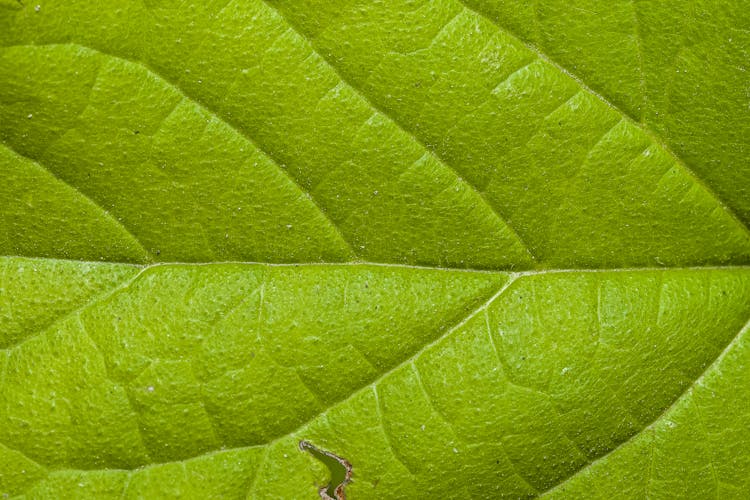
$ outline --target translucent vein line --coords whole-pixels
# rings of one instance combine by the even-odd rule
[[[673,403],[664,410],[648,425],[606,453],[575,472],[559,481],[538,495],[544,496],[563,486],[572,479],[584,473],[616,452],[645,433],[653,429],[659,424],[661,420],[686,399],[691,396],[695,387],[707,377],[742,340],[744,336],[750,329],[750,317],[745,325],[741,328],[739,332],[727,345],[717,357],[703,371],[699,376],[676,397]]]
[[[94,53],[140,67],[174,90],[181,96],[224,124],[247,141],[261,153],[270,160],[285,177],[289,183],[301,193],[307,197],[324,219],[331,227],[351,255],[357,255],[357,253],[338,227],[330,218],[314,198],[311,193],[302,187],[291,174],[276,161],[272,154],[259,144],[255,139],[226,119],[211,107],[194,97],[189,95],[175,82],[167,78],[148,64],[142,61],[130,59],[103,50],[78,43],[68,42],[64,43],[24,44],[3,46],[2,48],[9,48],[18,47],[22,48],[43,47],[73,47],[85,52]]]
[[[55,180],[62,185],[76,193],[92,206],[102,212],[107,219],[111,221],[123,231],[127,237],[133,241],[138,248],[143,254],[146,260],[153,262],[153,254],[147,250],[140,240],[120,221],[102,206],[75,186],[68,183],[62,179],[49,169],[45,167],[42,163],[19,152],[11,146],[0,140],[1,145],[12,154],[24,161],[29,162],[36,167],[49,175]]]
[[[750,265],[718,265],[696,266],[658,267],[653,266],[610,268],[553,268],[524,271],[512,271],[501,269],[460,268],[363,261],[335,262],[301,262],[279,263],[255,261],[230,261],[190,262],[173,261],[169,262],[158,262],[142,265],[129,262],[106,262],[109,264],[127,266],[143,269],[174,266],[203,266],[240,265],[288,268],[303,267],[357,267],[361,266],[378,267],[389,269],[408,269],[428,271],[457,272],[484,274],[504,274],[516,276],[526,276],[568,273],[612,273],[695,271],[750,271]],[[102,264],[102,261],[91,261],[68,259],[6,255],[0,255],[0,260],[8,260],[15,259],[27,261],[66,262],[85,264]]]
[[[706,191],[746,234],[750,237],[750,228],[741,221],[738,216],[715,191],[700,178],[669,146],[653,129],[616,105],[603,95],[590,87],[585,81],[542,51],[539,47],[526,41],[518,35],[501,25],[486,14],[466,4],[464,0],[455,0],[467,10],[487,20],[499,30],[522,44],[541,59],[572,79],[587,92],[594,96],[607,106],[622,116],[631,124],[640,129],[675,161],[692,181]]]
[[[337,66],[316,47],[311,39],[305,36],[301,30],[275,7],[271,5],[265,0],[260,0],[264,5],[294,30],[295,33],[308,43],[312,49],[336,75],[339,79],[359,95],[373,110],[386,117],[402,131],[417,143],[438,162],[453,173],[457,178],[465,183],[481,200],[502,223],[526,251],[531,260],[538,261],[538,257],[534,253],[529,245],[508,221],[475,186],[463,178],[459,172],[430,149],[422,140],[394,115],[384,108],[375,103],[360,87],[342,75]]]

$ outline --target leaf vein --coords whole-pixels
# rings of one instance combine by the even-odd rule
[[[188,94],[176,83],[164,76],[150,65],[142,61],[128,58],[96,48],[78,43],[70,42],[63,43],[31,44],[23,44],[12,46],[7,46],[3,48],[20,47],[45,47],[66,46],[75,47],[81,50],[102,55],[122,62],[140,67],[170,87],[188,101],[194,104],[227,126],[251,144],[273,164],[285,177],[290,184],[310,201],[335,233],[349,252],[356,256],[357,254],[349,240],[345,237],[338,225],[334,223],[327,213],[315,199],[311,192],[307,190],[283,167],[279,163],[269,151],[247,133],[225,118],[211,107],[194,96]]]
[[[92,296],[78,307],[55,319],[35,332],[33,332],[14,344],[9,345],[0,350],[0,352],[10,353],[34,338],[48,330],[53,326],[66,320],[74,316],[90,306],[108,298],[118,292],[128,288],[133,282],[147,270],[150,269],[150,266],[144,266],[138,272],[130,278],[126,278],[111,288],[102,292]]]

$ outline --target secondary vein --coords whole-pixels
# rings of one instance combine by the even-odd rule
[[[309,43],[313,51],[319,56],[341,81],[357,93],[373,110],[389,119],[400,130],[412,139],[432,157],[438,162],[453,173],[457,178],[469,186],[472,190],[502,223],[526,251],[529,257],[534,261],[538,261],[538,257],[534,253],[531,247],[520,235],[503,214],[486,197],[476,186],[464,179],[457,170],[429,148],[425,142],[412,131],[397,117],[386,109],[375,103],[364,91],[361,87],[343,76],[336,65],[331,61],[330,56],[326,57],[322,51],[318,50],[314,43],[302,33],[295,24],[265,0],[260,0],[264,4],[289,26],[299,36]]]
[[[467,10],[485,19],[493,25],[500,31],[511,37],[533,52],[541,59],[572,79],[584,90],[599,100],[604,104],[619,114],[632,125],[639,128],[656,144],[671,157],[687,176],[708,193],[746,234],[750,236],[750,227],[744,224],[734,211],[709,185],[704,182],[686,162],[672,150],[665,140],[650,127],[619,107],[599,92],[590,87],[582,78],[549,56],[536,45],[526,41],[521,37],[506,27],[502,26],[488,15],[470,6],[463,0],[455,0]]]
[[[561,488],[568,482],[589,470],[597,464],[604,461],[613,454],[648,431],[654,429],[660,422],[664,418],[674,409],[691,395],[695,387],[715,369],[720,365],[723,360],[741,341],[743,337],[750,329],[750,317],[745,325],[741,328],[737,335],[731,340],[717,357],[705,368],[701,374],[676,397],[672,404],[665,409],[649,424],[640,431],[634,434],[610,450],[568,476],[563,478],[551,486],[546,490],[539,494],[540,497],[547,495],[559,488]]]
[[[115,217],[106,209],[102,205],[75,186],[67,182],[58,176],[39,161],[29,157],[21,153],[0,139],[0,145],[23,161],[29,162],[36,167],[45,172],[65,187],[71,189],[81,197],[88,203],[103,213],[104,217],[111,221],[122,230],[125,234],[138,248],[141,251],[148,261],[153,261],[153,253],[149,252],[137,236],[122,222]]]

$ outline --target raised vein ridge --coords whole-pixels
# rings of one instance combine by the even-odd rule
[[[38,161],[22,154],[1,140],[0,145],[21,160],[29,163],[43,171],[49,175],[62,185],[74,192],[86,201],[86,203],[94,207],[105,216],[104,217],[120,228],[127,238],[131,240],[143,254],[147,262],[153,262],[153,254],[147,250],[140,240],[125,224],[120,221],[101,205],[78,188],[66,182]]]
[[[509,279],[493,291],[488,292],[491,296],[467,314],[458,319],[440,335],[422,346],[402,360],[383,372],[376,378],[362,386],[352,390],[348,396],[329,405],[294,429],[275,438],[264,444],[231,448],[226,450],[236,450],[264,446],[269,447],[280,440],[298,433],[322,414],[334,407],[344,403],[363,391],[374,387],[390,374],[414,361],[424,352],[449,336],[477,315],[484,311],[499,298],[521,277],[542,274],[568,272],[581,272],[576,270],[554,270],[552,271],[533,271],[509,274]],[[711,361],[699,376],[693,380],[691,384],[678,395],[670,406],[659,414],[651,423],[615,447],[572,474],[557,483],[543,493],[550,492],[613,453],[650,429],[691,393],[693,388],[710,373],[719,366],[722,361],[742,339],[750,327],[749,321],[740,330],[727,344],[719,355]],[[147,269],[170,266],[170,264],[153,264],[144,266],[131,266],[141,268],[140,272],[107,292],[95,297],[59,320],[76,314],[87,307],[131,286]],[[277,266],[293,267],[295,264],[269,264],[269,266]],[[338,266],[345,267],[368,264],[338,264]],[[210,455],[218,452],[212,451],[198,456]],[[733,266],[740,269],[748,269],[748,266]],[[696,268],[700,269],[728,269],[726,268]],[[604,272],[598,270],[582,272]],[[326,266],[326,264],[313,264],[319,266]],[[389,265],[379,265],[389,267]]]

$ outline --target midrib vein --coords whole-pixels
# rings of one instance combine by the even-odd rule
[[[630,124],[640,129],[659,147],[670,156],[673,160],[693,182],[705,190],[745,233],[750,237],[750,228],[744,223],[730,206],[679,156],[672,150],[668,143],[647,124],[639,120],[591,87],[579,76],[549,56],[533,43],[528,42],[507,27],[502,26],[491,17],[483,12],[472,7],[465,3],[465,0],[454,0],[465,9],[485,19],[500,31],[524,46],[535,54],[542,60],[573,80],[585,91],[593,96],[620,115]],[[634,13],[637,21],[637,12]],[[640,40],[639,42],[639,54],[640,52]]]
[[[704,266],[706,267],[580,269],[552,269],[512,273],[510,279],[485,302],[462,318],[445,332],[419,349],[410,356],[365,385],[356,389],[348,396],[331,407],[344,404],[361,392],[376,385],[393,372],[417,359],[423,352],[449,336],[494,302],[521,276],[557,273],[594,272],[635,272],[689,270],[748,270],[749,266]],[[465,5],[462,1],[458,0],[465,8],[486,18],[502,31],[517,39],[544,60],[572,78],[585,90],[616,111],[632,124],[642,129],[651,139],[671,156],[695,182],[707,191],[748,235],[750,230],[709,186],[647,125],[636,120],[602,95],[588,87],[580,78],[550,58],[534,46],[523,41],[513,33],[500,26],[487,16]],[[71,316],[91,305],[125,289],[138,279],[143,272],[152,267],[227,264],[263,265],[270,266],[372,266],[431,270],[494,273],[499,271],[418,266],[367,262],[337,263],[299,263],[279,264],[231,261],[220,263],[162,263],[137,266],[142,270],[106,292],[101,293],[64,317]],[[678,395],[672,404],[655,418],[650,424],[614,448],[556,484],[542,494],[552,491],[593,466],[655,426],[674,408],[691,395],[694,387],[712,371],[741,340],[748,328],[747,323],[724,349],[686,389]],[[274,163],[302,192],[307,192],[264,149],[242,131],[225,120],[215,112],[195,99],[188,97],[178,86],[157,73],[145,63],[130,60],[89,47],[78,46],[142,66],[158,76],[188,99],[205,109],[254,145]],[[416,141],[431,155],[461,178],[457,171],[432,152],[419,138],[386,110],[375,104],[356,86],[344,78],[333,64],[316,49],[316,53],[327,63],[340,79],[354,90],[374,109],[388,118],[397,126]],[[145,252],[143,245],[123,224],[75,187],[64,182],[39,163],[4,145],[16,154],[33,162],[43,168],[62,183],[76,191],[100,209],[126,231]],[[264,447],[269,448],[275,443],[302,430],[317,418],[318,414],[295,429],[265,444],[210,452],[199,456],[208,456],[226,451]],[[516,237],[534,258],[532,252],[515,230],[495,209],[473,185],[474,190]],[[352,248],[339,229],[311,197],[311,201],[331,224],[348,247]],[[296,27],[274,8],[270,7],[296,31]],[[313,43],[297,31],[309,44]],[[151,464],[145,467],[161,465]]]
[[[521,271],[513,271],[509,269],[487,269],[464,267],[451,267],[367,261],[359,260],[344,262],[286,262],[244,261],[233,260],[194,262],[172,261],[157,262],[145,264],[135,264],[131,262],[105,261],[94,261],[41,257],[32,257],[21,255],[0,255],[0,260],[14,260],[77,263],[82,265],[107,263],[113,265],[118,265],[142,269],[167,267],[216,266],[234,265],[243,266],[258,266],[287,268],[306,267],[333,268],[340,267],[374,267],[398,269],[406,269],[463,273],[492,274],[502,274],[514,276],[525,276],[568,273],[615,273],[638,272],[656,272],[730,270],[750,270],[750,264],[742,264],[657,267],[658,266],[582,268],[543,268]]]

